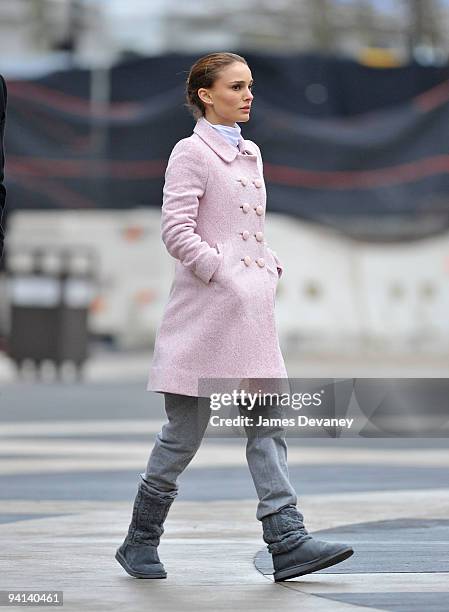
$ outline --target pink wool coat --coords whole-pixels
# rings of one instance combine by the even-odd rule
[[[162,239],[168,251],[176,260],[174,277],[162,320],[157,332],[153,357],[147,386],[148,390],[194,396],[209,395],[202,392],[204,379],[246,379],[286,378],[287,374],[279,345],[274,312],[276,288],[283,269],[278,257],[267,245],[264,235],[266,193],[260,149],[254,142],[240,138],[239,147],[234,147],[201,117],[196,124],[192,135],[179,141],[172,150],[165,175],[161,227]]]

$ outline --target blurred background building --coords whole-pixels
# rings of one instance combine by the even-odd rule
[[[27,248],[84,247],[97,255],[88,290],[78,282],[74,304],[87,304],[89,334],[124,347],[150,348],[169,291],[173,266],[160,241],[159,225],[163,178],[166,160],[175,141],[191,133],[192,122],[183,106],[183,87],[189,66],[201,55],[218,50],[235,51],[246,56],[256,81],[254,115],[242,133],[262,146],[268,195],[267,236],[287,267],[279,284],[277,314],[281,342],[287,355],[307,351],[375,352],[379,355],[411,351],[447,354],[449,339],[449,167],[448,160],[449,68],[449,0],[174,0],[3,0],[0,5],[0,70],[9,84],[6,173],[8,190],[7,241],[0,281],[0,334],[5,351],[10,347],[14,300],[31,305],[30,291],[17,276],[33,275],[33,262],[26,264]]]
[[[413,58],[424,63],[446,62],[449,52],[449,1],[442,0],[224,0],[218,3],[213,0],[182,1],[176,0],[133,0],[125,3],[120,0],[3,0],[0,7],[0,49],[3,65],[28,60],[30,71],[35,63],[50,53],[54,62],[63,61],[91,64],[96,61],[115,61],[127,54],[155,55],[173,52],[195,53],[210,49],[238,48],[242,51],[262,51],[270,53],[325,52],[369,61],[402,62]],[[369,48],[378,49],[377,53],[368,54]]]

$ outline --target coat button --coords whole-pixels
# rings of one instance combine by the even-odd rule
[[[244,262],[246,266],[250,266],[251,262],[252,261],[250,256],[248,255],[246,255],[243,259]]]
[[[256,213],[260,216],[263,215],[264,210],[262,206],[260,205],[259,205],[255,208]]]
[[[260,179],[254,179],[253,182],[256,187],[259,188],[262,186],[262,180]]]
[[[248,184],[248,179],[245,177],[241,177],[238,179],[244,187],[245,186]]]
[[[248,230],[246,230],[242,232],[242,236],[243,240],[248,240],[248,239],[250,235]]]
[[[262,258],[258,258],[256,261],[259,267],[264,267],[265,263],[264,259]]]
[[[255,237],[258,242],[262,242],[264,237],[262,232],[261,231],[257,231],[259,232],[256,232]]]
[[[248,213],[250,209],[250,205],[247,203],[245,203],[241,205],[241,207],[244,213]]]

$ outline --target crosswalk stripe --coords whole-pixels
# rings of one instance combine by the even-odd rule
[[[152,420],[148,419],[142,420],[127,420],[123,419],[111,420],[95,420],[83,419],[85,420],[35,421],[3,423],[0,426],[0,436],[16,436],[25,437],[71,435],[81,435],[86,436],[102,434],[130,434],[155,433],[159,432],[166,420]]]
[[[32,440],[26,438],[10,440],[3,439],[0,451],[0,474],[51,472],[88,470],[115,470],[141,468],[147,460],[152,448],[152,441],[144,443],[59,440]],[[390,465],[416,467],[449,467],[449,455],[446,450],[422,450],[406,453],[400,450],[387,450],[379,451],[368,449],[308,447],[302,448],[288,446],[289,465]],[[194,468],[217,467],[235,467],[246,465],[245,442],[242,438],[241,444],[212,443],[204,440],[190,466]],[[9,456],[2,458],[2,454]]]

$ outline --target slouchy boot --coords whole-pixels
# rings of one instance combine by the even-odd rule
[[[174,498],[162,499],[152,494],[146,487],[144,482],[140,482],[134,504],[132,518],[127,535],[122,545],[117,549],[115,557],[129,575],[138,578],[166,578],[167,574],[163,565],[159,558],[157,550],[161,536],[164,532],[163,524]]]
[[[353,555],[353,550],[350,546],[340,543],[331,543],[314,539],[304,527],[302,514],[297,510],[296,506],[289,505],[274,513],[262,518],[263,532],[263,539],[268,544],[267,548],[272,555],[274,571],[274,581],[279,582],[320,570],[338,563]]]

